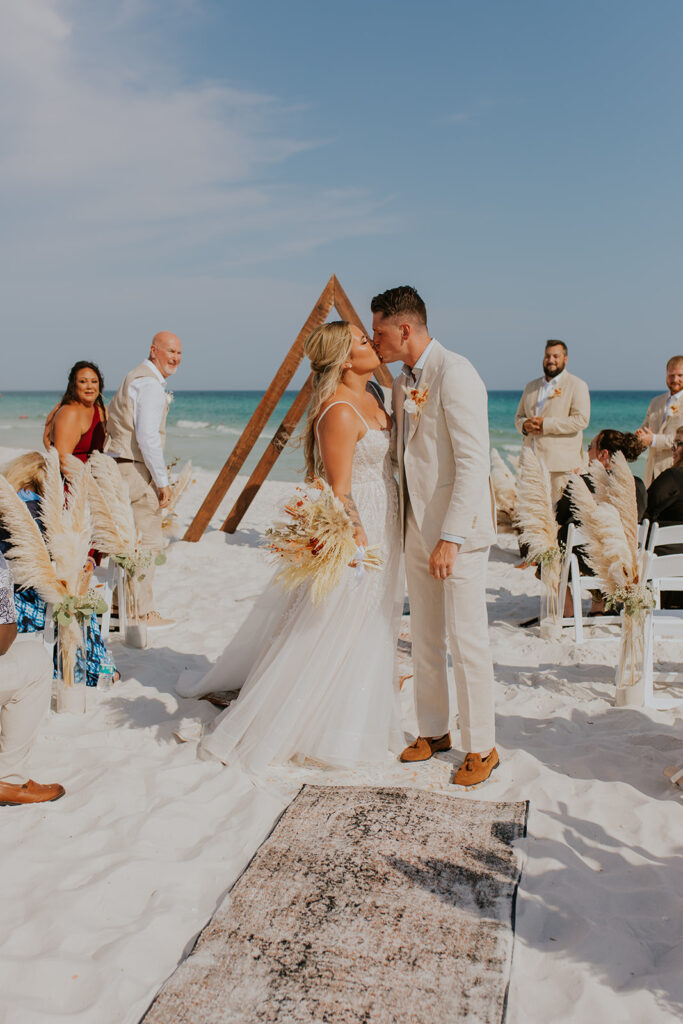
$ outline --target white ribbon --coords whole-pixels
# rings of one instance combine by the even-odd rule
[[[356,564],[354,566],[354,577],[356,582],[356,586],[359,586],[363,581],[366,574],[366,570],[363,561],[366,551],[365,547],[358,546],[353,556],[353,560]]]

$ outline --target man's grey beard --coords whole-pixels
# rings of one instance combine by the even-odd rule
[[[564,369],[564,367],[561,367],[553,370],[551,370],[544,368],[544,372],[547,379],[552,379],[559,375]]]

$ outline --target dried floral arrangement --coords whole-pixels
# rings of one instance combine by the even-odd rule
[[[7,553],[16,581],[20,587],[33,587],[44,601],[53,605],[53,615],[59,627],[64,682],[72,685],[77,651],[83,645],[82,624],[94,613],[103,613],[106,605],[89,589],[88,554],[91,544],[91,523],[88,500],[88,473],[84,470],[72,476],[66,505],[58,453],[53,448],[45,457],[46,472],[41,508],[42,533],[26,506],[6,479],[0,476],[0,514],[10,535],[12,545]]]
[[[275,523],[266,533],[267,540],[266,547],[283,566],[276,578],[287,591],[310,582],[312,602],[316,604],[325,598],[341,580],[346,569],[355,558],[357,550],[352,523],[341,502],[326,482],[316,478],[311,485],[311,490],[297,489],[295,496],[284,505],[287,520]],[[367,548],[357,562],[365,569],[379,570],[383,563],[375,548]]]
[[[543,583],[548,589],[550,597],[551,617],[557,618],[559,611],[559,585],[561,572],[562,550],[558,542],[558,526],[551,494],[551,485],[548,470],[531,449],[525,448],[522,452],[516,490],[515,525],[520,532],[520,543],[528,549],[527,561],[540,566]]]

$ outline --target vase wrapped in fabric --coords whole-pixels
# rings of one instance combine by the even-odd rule
[[[554,548],[549,551],[543,553],[540,560],[540,571],[542,588],[540,614],[539,618],[540,626],[540,634],[543,640],[559,640],[562,631],[559,586],[560,582],[561,552],[559,548]]]
[[[641,585],[636,585],[624,589],[619,599],[623,606],[622,615],[622,631],[619,658],[616,671],[616,690],[615,703],[617,707],[643,707],[645,700],[645,633],[648,623],[648,611],[654,607],[654,597],[649,589]]]

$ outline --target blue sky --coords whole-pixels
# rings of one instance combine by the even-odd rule
[[[431,331],[445,344],[471,357],[490,388],[518,388],[538,373],[545,338],[562,337],[570,346],[570,367],[595,387],[660,388],[667,356],[683,350],[681,331],[681,130],[683,5],[677,0],[595,0],[566,3],[495,0],[439,2],[230,2],[179,0],[4,0],[0,6],[0,198],[4,355],[2,388],[58,387],[76,358],[95,358],[113,387],[160,328],[174,330],[183,338],[186,356],[174,386],[232,388],[265,386],[331,272],[336,272],[365,321],[372,294],[400,282],[416,284],[428,304]]]

